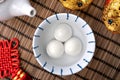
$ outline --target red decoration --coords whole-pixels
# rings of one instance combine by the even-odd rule
[[[17,47],[18,47],[18,40],[15,38],[13,39],[9,42],[8,40],[0,40],[0,78],[4,78],[9,76],[12,74],[10,73],[15,73],[18,68],[19,70],[19,61],[18,57],[19,59]],[[15,45],[13,47],[12,45],[15,41]]]
[[[109,4],[111,0],[106,0],[106,4],[104,5],[108,5]]]
[[[12,80],[32,80],[31,77],[30,77],[24,72],[20,69],[19,69],[15,75],[13,79],[12,77]]]
[[[19,62],[20,64],[19,58],[18,49],[17,51],[19,41],[18,40],[17,38],[12,38],[10,42],[7,40],[0,40],[0,78],[3,78],[13,76],[11,78],[14,80],[19,80],[17,79],[22,80],[33,80],[31,78],[20,69],[20,67]],[[14,78],[17,76],[19,78]],[[20,71],[22,72],[19,72]]]

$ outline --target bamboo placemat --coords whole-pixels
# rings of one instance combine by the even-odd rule
[[[101,19],[103,7],[105,2],[105,0],[93,0],[92,4],[87,8],[81,11],[73,11],[66,9],[62,6],[58,0],[32,0],[30,1],[32,5],[32,6],[36,8],[37,12],[37,14],[34,18],[30,18],[26,16],[18,17],[13,18],[7,21],[1,22],[0,23],[0,39],[10,39],[14,37],[17,37],[20,41],[19,50],[21,62],[21,67],[27,72],[28,72],[31,77],[35,80],[120,80],[120,34],[114,34],[107,30]],[[32,38],[35,31],[38,25],[46,18],[56,13],[71,13],[81,17],[86,21],[88,22],[88,23],[91,27],[92,28],[95,35],[96,41],[96,50],[94,56],[92,60],[87,67],[83,70],[73,75],[69,76],[62,77],[55,75],[51,74],[43,69],[38,63],[35,58],[33,54],[32,47]]]

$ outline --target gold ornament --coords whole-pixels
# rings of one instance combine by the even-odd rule
[[[103,12],[103,20],[106,26],[109,30],[113,32],[117,32],[120,33],[120,0],[106,0],[106,4]]]
[[[59,0],[63,5],[65,7],[72,10],[80,10],[88,6],[93,0]]]

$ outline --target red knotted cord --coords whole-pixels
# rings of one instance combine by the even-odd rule
[[[0,78],[10,77],[14,71],[15,73],[16,71],[16,70],[20,68],[19,65],[20,61],[19,60],[18,49],[17,51],[18,45],[18,39],[14,38],[13,39],[12,38],[10,42],[7,40],[0,40]]]
[[[19,43],[17,38],[14,38],[10,40],[10,42],[7,40],[0,40],[0,78],[10,77],[11,75],[12,80],[32,80],[29,76],[20,69],[20,65],[18,64],[20,64],[18,51],[17,47],[18,49],[18,43]]]

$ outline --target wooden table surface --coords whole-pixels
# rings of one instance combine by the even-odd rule
[[[105,25],[103,23],[101,18],[102,16],[103,7],[105,2],[105,0],[93,0],[92,4],[88,7],[85,9],[81,11],[72,11],[65,8],[64,8],[58,0],[30,0],[31,3],[33,7],[35,7],[37,11],[37,15],[35,17],[31,18],[26,16],[16,17],[11,19],[7,21],[0,22],[0,39],[10,39],[16,37],[20,40],[19,50],[21,62],[21,67],[35,80],[120,80],[120,34],[114,34],[106,29]],[[45,70],[39,65],[34,56],[32,49],[32,42],[34,33],[39,24],[46,18],[56,13],[71,13],[81,17],[82,18],[91,26],[95,35],[96,43],[96,50],[94,54],[94,56],[92,60],[86,68],[79,72],[73,75],[67,76],[63,76],[63,77],[51,74]]]

